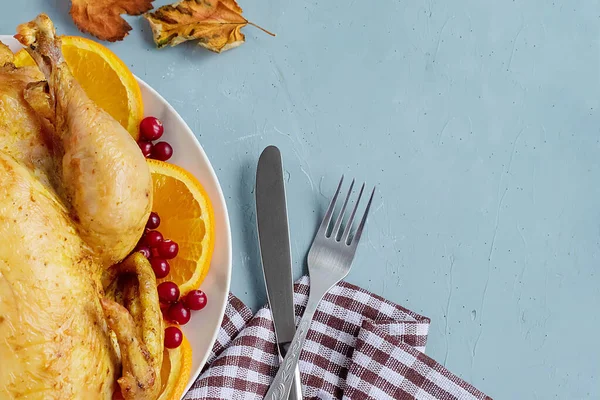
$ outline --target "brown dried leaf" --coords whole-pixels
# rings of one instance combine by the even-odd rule
[[[152,9],[152,0],[72,0],[72,4],[70,12],[72,18],[76,25],[81,31],[89,33],[101,40],[106,40],[112,42],[123,39],[132,28],[121,16],[121,14],[135,15],[139,15]]]
[[[241,15],[242,10],[235,0],[183,0],[174,4],[161,7],[153,13],[143,15],[149,22],[153,32],[154,40],[159,48],[169,45],[174,46],[188,40],[198,40],[198,44],[210,50],[218,53],[239,46],[246,39],[240,29],[248,24],[255,26],[274,37],[273,34],[249,22]]]

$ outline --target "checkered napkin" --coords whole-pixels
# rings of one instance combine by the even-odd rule
[[[349,400],[372,399],[418,399],[467,400],[491,398],[451,373],[438,363],[424,354],[430,320],[353,285],[343,282],[334,287],[323,299],[314,317],[300,360],[301,378],[305,399],[340,399]],[[205,369],[185,397],[186,400],[206,399],[241,400],[263,399],[279,365],[271,314],[266,306],[254,315],[236,296],[230,295],[229,302],[219,335]],[[294,305],[298,323],[308,299],[309,277],[304,277],[295,284]]]

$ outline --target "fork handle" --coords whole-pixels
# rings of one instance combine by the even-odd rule
[[[312,289],[302,318],[287,352],[274,379],[265,396],[265,400],[286,400],[288,399],[299,358],[312,320],[318,305],[324,294],[323,292],[317,299],[313,294]]]
[[[299,365],[296,365],[294,373],[294,378],[291,385],[290,396],[289,394],[288,400],[303,400],[303,392],[301,382],[301,377],[299,369]],[[281,355],[279,358],[280,364],[287,353],[291,342],[283,344],[279,344],[279,354]]]

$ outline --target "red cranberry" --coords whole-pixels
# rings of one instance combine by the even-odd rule
[[[173,303],[179,301],[180,291],[176,283],[170,281],[166,281],[159,284],[157,288],[159,299],[161,302],[168,303]]]
[[[145,242],[146,236],[148,231],[146,230],[145,230],[140,238],[137,243],[136,248],[138,248],[142,246],[145,246]]]
[[[192,310],[201,310],[206,306],[207,302],[207,296],[203,291],[199,290],[193,290],[184,297],[183,301],[188,308]]]
[[[150,261],[151,266],[154,272],[157,279],[161,279],[165,277],[169,274],[170,270],[170,266],[166,260],[159,258],[151,258]]]
[[[156,247],[160,256],[166,259],[172,259],[176,257],[179,251],[179,247],[177,243],[171,240],[163,240],[162,242],[158,243]]]
[[[183,339],[183,335],[180,329],[174,326],[170,326],[165,329],[164,342],[165,347],[171,349],[179,347],[181,344]]]
[[[140,134],[142,138],[149,141],[153,141],[158,139],[163,135],[164,129],[162,122],[158,119],[150,116],[143,119],[140,124]]]
[[[162,161],[166,161],[172,157],[173,153],[173,149],[169,143],[165,142],[159,142],[154,144],[152,150],[151,158],[153,158]]]
[[[169,304],[159,303],[161,312],[164,320],[169,320],[168,316],[168,312]]]
[[[144,242],[147,246],[151,248],[156,247],[159,243],[163,241],[163,235],[158,231],[150,231],[146,233]]]
[[[153,212],[151,212],[149,216],[148,223],[147,221],[146,228],[149,229],[156,229],[159,227],[160,223],[160,218],[157,213]]]
[[[191,311],[180,302],[176,302],[169,307],[168,313],[169,319],[181,325],[185,325],[190,320],[191,316]]]
[[[153,148],[153,144],[151,142],[143,141],[139,141],[138,143],[138,147],[139,145],[141,151],[145,158],[149,158],[151,156]]]
[[[149,259],[151,256],[151,252],[149,247],[145,246],[142,245],[142,246],[137,247],[136,251],[142,253],[145,257]]]

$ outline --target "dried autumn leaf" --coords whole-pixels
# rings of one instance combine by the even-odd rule
[[[89,33],[99,39],[112,42],[123,39],[132,28],[121,16],[121,14],[135,15],[139,15],[151,9],[153,0],[72,0],[72,4],[70,14],[75,24],[81,31]]]
[[[240,28],[250,24],[273,36],[273,34],[248,21],[241,15],[242,10],[235,0],[183,0],[174,4],[161,7],[154,12],[143,15],[149,22],[153,32],[154,40],[159,48],[169,45],[174,46],[189,40],[198,40],[199,45],[218,53],[239,46],[246,39]]]

